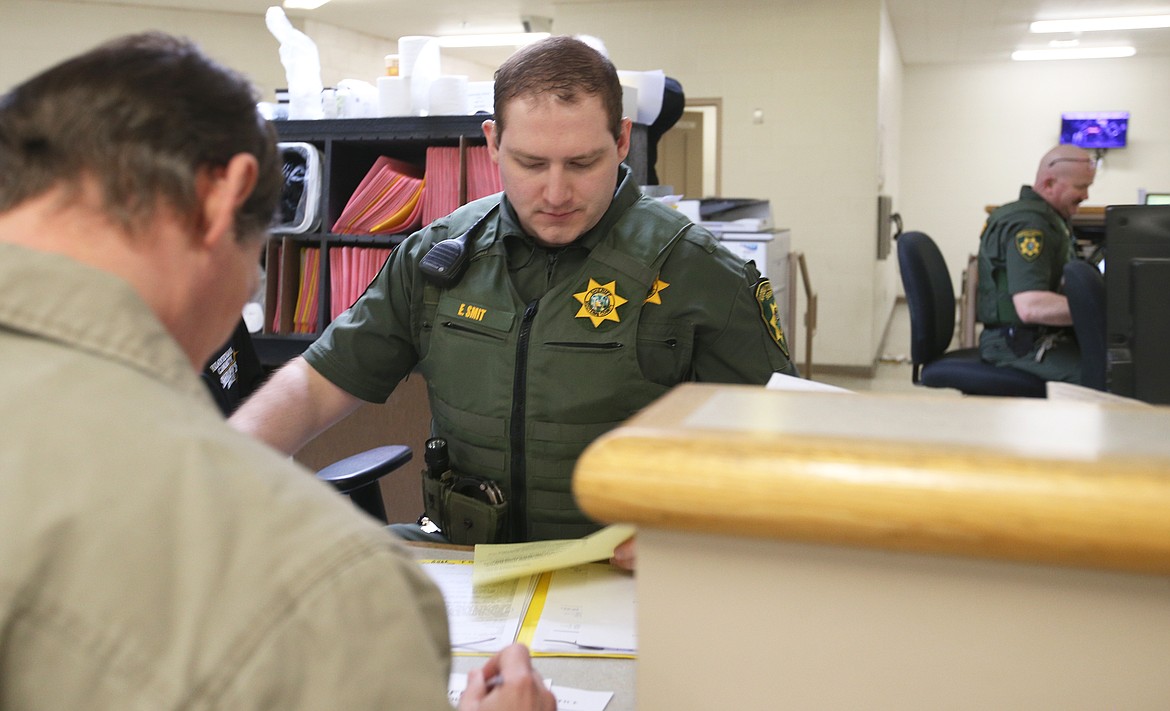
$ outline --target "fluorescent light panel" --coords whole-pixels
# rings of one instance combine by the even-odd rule
[[[1018,50],[1012,53],[1011,58],[1017,61],[1046,60],[1093,59],[1114,58],[1121,58],[1133,56],[1137,51],[1132,47],[1126,46],[1118,46],[1117,47],[1071,48],[1026,50]]]
[[[436,38],[439,46],[450,48],[491,47],[524,46],[548,38],[551,34],[544,32],[531,32],[527,33],[507,33],[455,35],[440,36]]]
[[[1170,15],[1144,16],[1036,21],[1030,24],[1030,31],[1034,33],[1060,33],[1166,28],[1170,27]]]
[[[283,7],[287,9],[300,9],[311,10],[316,9],[326,4],[330,0],[283,0]]]

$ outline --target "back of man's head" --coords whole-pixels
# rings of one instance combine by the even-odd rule
[[[506,129],[505,109],[514,99],[527,98],[550,97],[562,102],[572,104],[579,102],[584,96],[599,96],[605,111],[609,130],[617,141],[621,137],[622,91],[616,69],[609,59],[583,41],[567,36],[555,36],[519,49],[495,71],[494,102],[497,137]]]
[[[105,214],[129,233],[141,230],[162,204],[185,218],[193,217],[197,206],[196,176],[199,169],[225,166],[235,154],[246,153],[256,156],[260,170],[256,187],[236,215],[236,229],[240,239],[260,234],[269,223],[281,188],[281,168],[272,128],[257,115],[252,87],[242,76],[210,59],[190,42],[155,32],[119,38],[64,62],[32,78],[0,98],[0,213],[57,187],[64,188],[66,196],[74,195],[86,177],[98,185]]]

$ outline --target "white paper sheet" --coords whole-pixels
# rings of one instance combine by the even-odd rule
[[[549,586],[541,615],[531,642],[532,651],[539,653],[561,653],[565,654],[597,652],[616,654],[636,653],[636,596],[633,575],[605,564],[586,564],[556,571]]]
[[[544,679],[545,686],[551,690],[556,698],[557,704],[557,711],[603,711],[614,695],[612,691],[594,691],[554,685],[550,679]],[[448,690],[449,700],[452,706],[457,706],[467,683],[467,674],[451,673]]]
[[[533,578],[521,578],[475,587],[471,584],[472,566],[469,561],[421,561],[423,569],[440,588],[446,604],[453,652],[497,652],[514,641],[536,583]]]

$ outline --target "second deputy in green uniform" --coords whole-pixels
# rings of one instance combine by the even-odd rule
[[[1072,320],[1067,298],[1061,293],[1064,264],[1077,257],[1069,220],[1086,198],[1095,173],[1095,165],[1085,150],[1064,144],[1049,151],[1041,161],[1034,185],[1021,187],[1019,200],[999,207],[991,214],[981,236],[978,263],[977,318],[984,326],[980,339],[980,355],[985,361],[1028,372],[1050,381],[1080,382],[1080,351],[1071,327]]]

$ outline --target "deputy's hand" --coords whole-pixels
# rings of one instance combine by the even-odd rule
[[[532,667],[528,649],[522,644],[513,644],[492,657],[482,668],[473,670],[468,674],[467,685],[458,704],[459,711],[492,711],[498,709],[522,711],[556,711],[556,698],[544,685],[540,674]],[[493,682],[489,689],[489,680]]]
[[[633,536],[615,548],[613,556],[610,562],[617,567],[630,571],[634,571],[636,558],[635,538]]]

